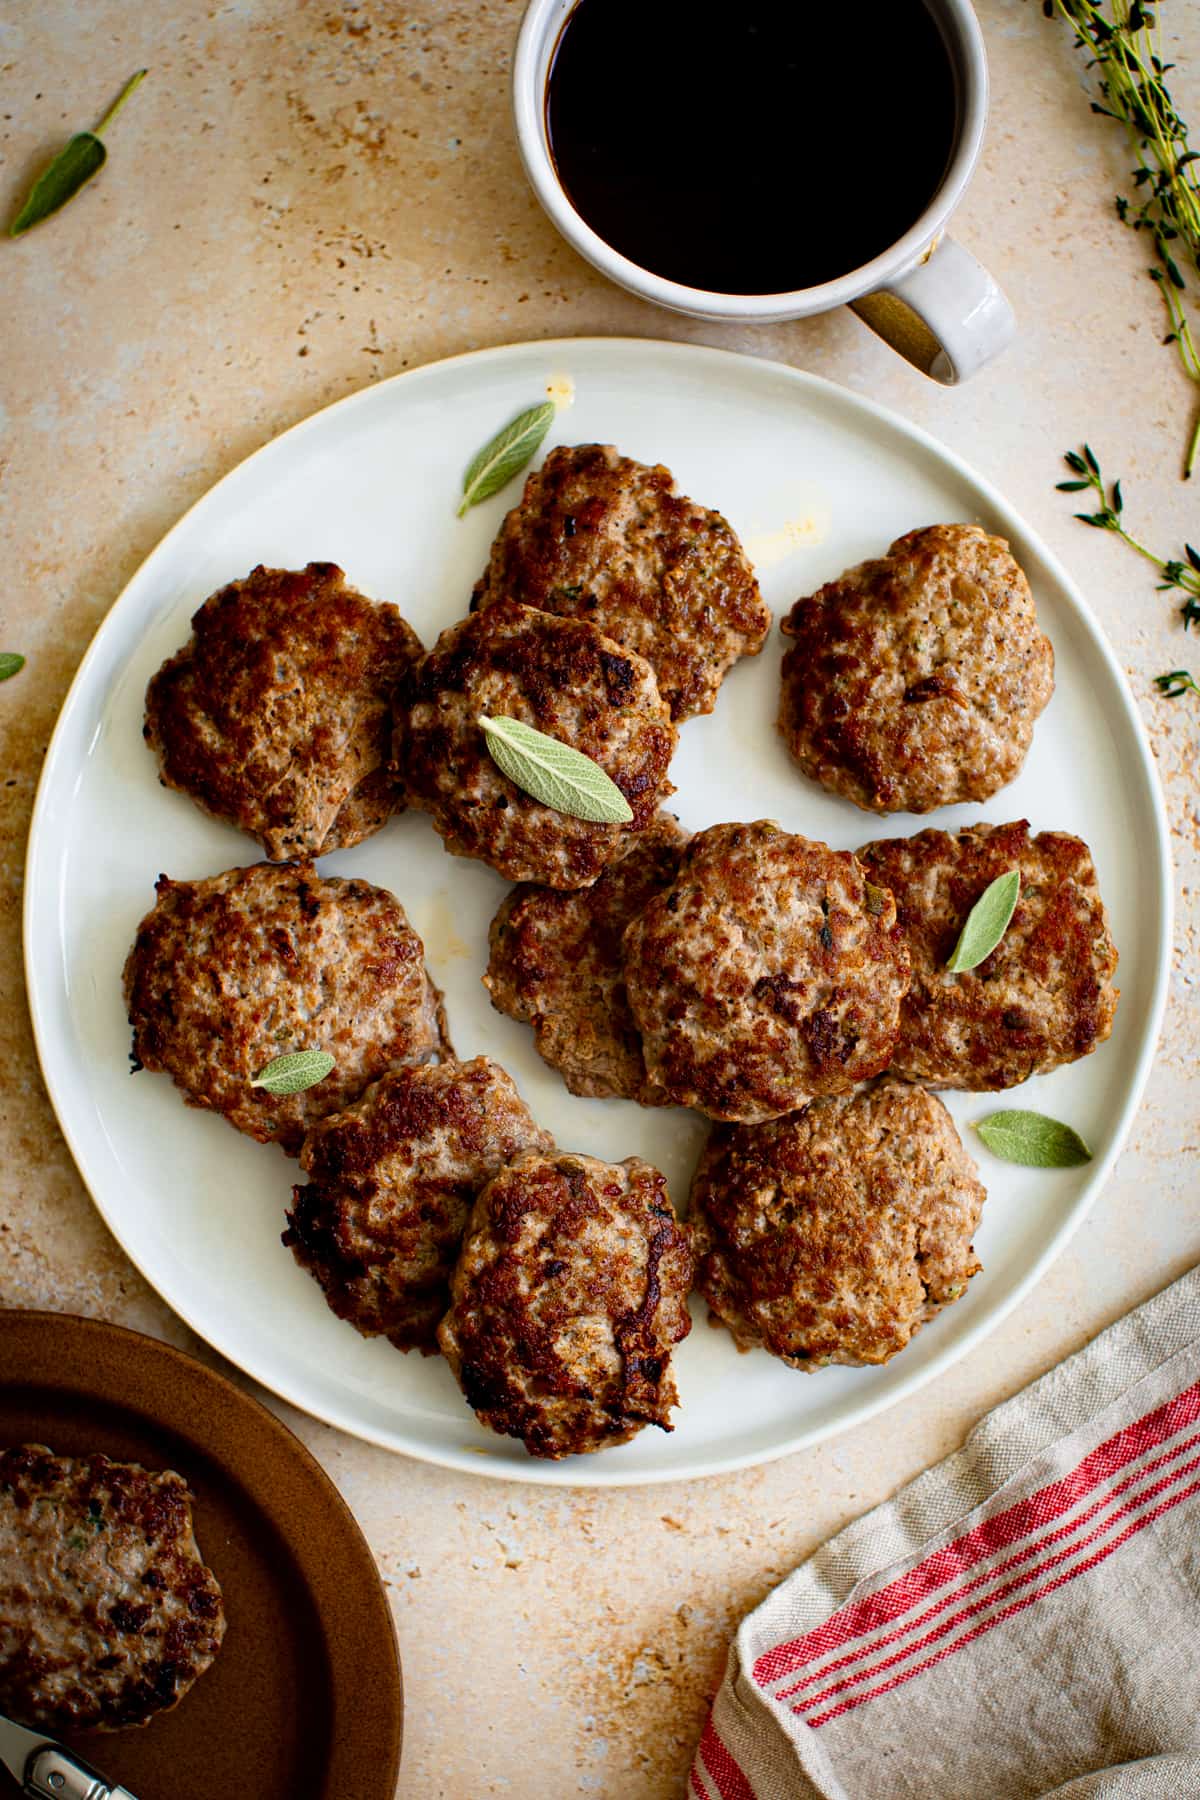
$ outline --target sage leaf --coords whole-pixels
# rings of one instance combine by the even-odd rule
[[[1003,937],[1011,920],[1020,893],[1020,871],[1014,868],[993,880],[972,907],[953,952],[946,965],[950,972],[959,973],[973,969],[992,953]]]
[[[1046,1115],[1032,1111],[1002,1110],[991,1114],[975,1123],[975,1128],[986,1146],[1002,1160],[1030,1167],[1043,1168],[1064,1168],[1080,1166],[1092,1160],[1092,1153],[1077,1132],[1071,1127]]]
[[[125,85],[117,99],[95,129],[74,135],[38,178],[9,228],[10,237],[20,236],[68,203],[104,164],[107,154],[102,135],[148,72],[143,69],[136,72]]]
[[[463,478],[463,497],[456,516],[462,517],[469,509],[494,495],[531,460],[545,437],[557,411],[553,401],[546,401],[521,413],[484,445],[468,466]]]
[[[25,665],[26,658],[18,653],[0,653],[0,682],[9,679],[17,674]]]
[[[507,715],[479,718],[490,755],[502,772],[518,787],[544,805],[569,816],[594,823],[627,824],[635,816],[624,795],[607,774],[593,759],[571,746]]]
[[[335,1059],[328,1051],[313,1049],[281,1055],[269,1062],[249,1084],[253,1087],[260,1087],[275,1095],[288,1095],[304,1091],[326,1077],[335,1065]]]

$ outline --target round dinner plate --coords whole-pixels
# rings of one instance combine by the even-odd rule
[[[642,340],[584,339],[515,345],[432,364],[354,394],[282,435],[224,478],[160,543],[113,606],[78,672],[48,753],[31,831],[26,900],[26,972],[42,1067],[64,1132],[99,1209],[130,1257],[184,1320],[235,1363],[294,1404],[359,1436],[419,1457],[479,1473],[559,1484],[624,1484],[699,1475],[779,1456],[864,1419],[937,1374],[1017,1305],[1087,1211],[1115,1159],[1147,1075],[1164,1000],[1170,920],[1168,837],[1157,779],[1129,690],[1101,633],[1068,576],[998,494],[944,447],[894,414],[808,373],[719,350]],[[1020,778],[987,805],[881,820],[827,794],[798,774],[775,731],[781,637],[727,678],[713,714],[684,724],[672,770],[685,827],[766,816],[840,849],[933,823],[950,828],[984,817],[1076,832],[1092,845],[1120,956],[1121,1001],[1112,1039],[1086,1060],[1031,1081],[1006,1100],[1071,1122],[1096,1153],[1084,1169],[1040,1173],[995,1161],[967,1130],[993,1103],[980,1094],[945,1097],[978,1157],[989,1198],[976,1242],[984,1272],[886,1368],[795,1373],[760,1351],[741,1356],[696,1306],[696,1328],[677,1354],[681,1403],[671,1435],[648,1429],[630,1444],[554,1465],[478,1428],[443,1363],[363,1339],[337,1318],[279,1240],[297,1165],[184,1103],[167,1078],[130,1073],[121,968],[160,871],[189,880],[258,860],[258,846],[161,786],[140,732],[147,679],[187,639],[191,614],[211,591],[254,566],[336,561],[365,593],[398,603],[427,644],[464,612],[493,535],[521,483],[457,519],[462,470],[483,441],[549,390],[565,399],[546,443],[610,441],[635,458],[669,465],[685,493],[724,512],[744,540],[775,613],[915,526],[973,520],[1006,537],[1028,574],[1057,657],[1057,687]],[[575,1098],[535,1054],[528,1030],[492,1011],[482,983],[489,921],[507,888],[486,866],[446,855],[425,817],[408,812],[362,846],[323,859],[326,872],[362,876],[398,894],[425,943],[459,1056],[491,1055],[512,1073],[538,1119],[566,1147],[613,1160],[636,1154],[662,1167],[681,1210],[705,1125],[689,1112]]]
[[[402,1710],[400,1670],[388,1604],[368,1545],[340,1495],[304,1446],[266,1408],[196,1360],[138,1332],[68,1314],[0,1311],[0,1446],[37,1442],[72,1457],[96,1453],[182,1474],[195,1496],[193,1513],[199,1550],[221,1583],[227,1619],[226,1638],[213,1664],[173,1709],[140,1728],[70,1735],[70,1745],[141,1800],[213,1800],[217,1795],[285,1794],[292,1800],[393,1800],[400,1758]]]

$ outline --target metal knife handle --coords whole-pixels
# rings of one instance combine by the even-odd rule
[[[127,1790],[110,1786],[82,1761],[59,1747],[47,1745],[31,1756],[25,1775],[25,1793],[37,1800],[134,1800]]]

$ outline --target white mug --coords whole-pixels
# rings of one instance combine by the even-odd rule
[[[987,114],[988,76],[983,36],[968,0],[926,0],[943,34],[954,71],[959,113],[956,143],[941,184],[920,218],[890,248],[844,277],[785,294],[749,295],[709,292],[660,277],[623,256],[587,225],[566,195],[554,165],[547,131],[545,95],[553,55],[576,0],[530,0],[518,36],[513,75],[513,107],[518,144],[528,179],[547,214],[570,244],[607,277],[640,297],[677,312],[725,322],[775,322],[814,315],[844,304],[924,373],[946,385],[962,382],[1007,346],[1016,329],[1010,305],[987,269],[943,231],[971,178],[981,147]]]

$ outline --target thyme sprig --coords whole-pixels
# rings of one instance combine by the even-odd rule
[[[1156,585],[1158,591],[1183,593],[1184,598],[1179,610],[1185,632],[1194,624],[1200,629],[1200,552],[1191,543],[1184,543],[1184,558],[1162,558],[1133,535],[1124,524],[1124,498],[1120,479],[1107,486],[1097,457],[1086,442],[1079,451],[1067,451],[1063,456],[1073,478],[1056,483],[1058,491],[1073,493],[1091,491],[1099,502],[1096,512],[1078,512],[1073,516],[1090,527],[1114,532],[1127,546],[1157,569],[1163,578]],[[1200,692],[1200,688],[1187,671],[1177,670],[1155,678],[1155,684],[1165,696],[1174,698],[1188,691]]]
[[[1154,11],[1139,0],[1042,0],[1046,17],[1060,16],[1076,30],[1075,47],[1092,51],[1087,66],[1098,71],[1098,86],[1103,103],[1093,101],[1091,111],[1123,124],[1135,162],[1132,174],[1135,197],[1116,196],[1117,216],[1134,230],[1148,234],[1156,261],[1148,272],[1161,292],[1171,328],[1163,342],[1175,345],[1187,378],[1200,386],[1200,354],[1187,310],[1191,299],[1180,262],[1200,276],[1200,152],[1190,149],[1187,124],[1176,108],[1165,79],[1174,67],[1159,56]],[[1184,479],[1191,476],[1200,448],[1200,404],[1184,454]]]

